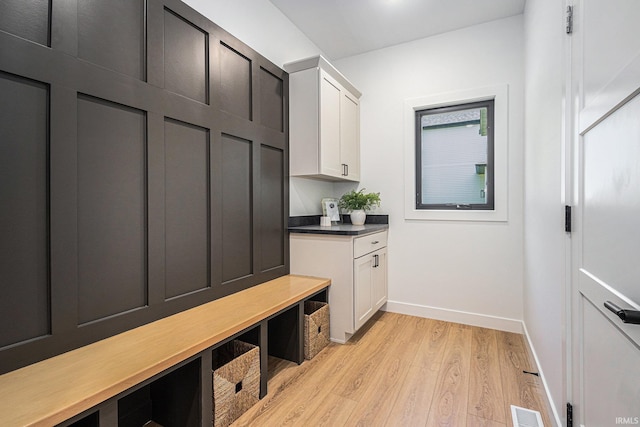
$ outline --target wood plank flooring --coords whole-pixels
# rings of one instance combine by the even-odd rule
[[[312,360],[299,365],[273,358],[269,360],[270,372],[268,395],[235,422],[232,426],[452,426],[497,427],[512,426],[510,404],[541,411],[545,427],[552,427],[543,395],[543,388],[539,378],[521,371],[536,371],[522,335],[380,311],[345,345],[331,343]]]

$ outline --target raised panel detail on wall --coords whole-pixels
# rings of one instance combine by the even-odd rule
[[[169,119],[165,119],[165,215],[166,273],[165,298],[174,297],[210,287],[210,256],[209,163],[209,130]]]
[[[0,221],[2,232],[0,240],[0,317],[0,348],[12,344],[49,334],[50,330],[49,300],[48,221],[48,127],[49,91],[47,85],[0,72],[0,174]]]
[[[222,139],[222,275],[223,283],[251,275],[253,271],[252,233],[253,227],[252,184],[252,142],[247,140],[223,134]]]
[[[170,10],[165,8],[164,13],[164,65],[165,89],[180,94],[202,103],[209,104],[209,56],[208,49],[209,37],[207,33]]]
[[[288,241],[285,227],[288,214],[288,74],[180,0],[0,0],[0,295],[0,374],[108,337],[289,273]]]
[[[50,0],[3,0],[0,4],[0,30],[5,31],[23,38],[33,41],[42,45],[49,46],[50,34]]]
[[[146,207],[146,112],[87,96],[79,95],[77,104],[78,154],[78,322],[82,324],[144,306],[147,302],[146,253],[147,248],[146,229],[147,216]]]
[[[284,239],[285,233],[283,220],[284,216],[284,207],[281,202],[284,196],[284,154],[282,150],[262,145],[261,150],[261,178],[260,182],[261,188],[261,270],[265,271],[284,265],[285,256],[284,251]]]
[[[260,122],[263,125],[282,132],[284,128],[284,105],[283,84],[282,80],[263,68],[260,68],[260,109],[261,113]]]
[[[78,53],[79,57],[88,61],[145,81],[145,0],[112,1],[96,0],[80,0],[78,4]]]
[[[240,53],[223,43],[220,43],[220,50],[221,105],[223,110],[248,120],[252,120],[252,87],[251,83],[252,65],[251,61]]]

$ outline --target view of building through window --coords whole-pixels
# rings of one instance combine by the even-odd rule
[[[493,100],[480,102],[416,111],[416,208],[421,209],[493,209]]]

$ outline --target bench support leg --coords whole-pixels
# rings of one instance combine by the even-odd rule
[[[268,369],[268,320],[262,320],[259,325],[259,342],[258,344],[260,348],[260,371],[261,369],[260,378],[260,394],[259,396],[261,400],[267,393]]]

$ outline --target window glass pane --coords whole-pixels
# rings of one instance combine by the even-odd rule
[[[459,208],[461,204],[466,208],[487,205],[489,197],[487,185],[488,179],[487,166],[492,162],[489,157],[490,149],[488,114],[488,106],[476,106],[472,108],[460,106],[418,112],[420,135],[420,159],[418,164],[420,179],[419,207],[427,208],[431,205],[452,205],[451,208]]]

